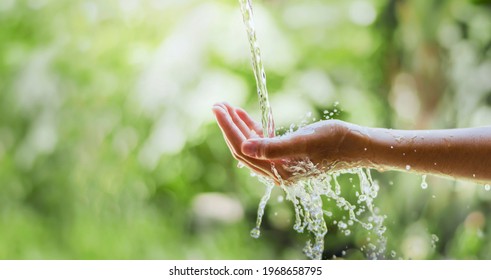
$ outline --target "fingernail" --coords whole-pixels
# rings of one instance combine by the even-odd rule
[[[216,105],[212,107],[212,111],[216,113],[222,111],[220,112],[224,112],[224,109],[221,107]]]
[[[241,149],[244,154],[251,157],[257,157],[258,143],[255,141],[248,141],[244,142]]]

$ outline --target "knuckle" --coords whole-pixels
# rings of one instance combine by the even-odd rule
[[[259,143],[258,146],[258,155],[256,155],[260,158],[270,158],[272,156],[271,151],[270,145],[265,144],[261,143]]]

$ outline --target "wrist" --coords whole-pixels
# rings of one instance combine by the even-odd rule
[[[372,138],[369,128],[362,126],[351,124],[346,122],[346,131],[344,137],[341,137],[338,149],[340,161],[345,163],[348,167],[346,168],[373,167],[373,164],[371,160],[373,158],[374,150]]]

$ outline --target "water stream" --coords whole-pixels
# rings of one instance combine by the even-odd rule
[[[261,112],[261,118],[263,130],[263,135],[266,137],[275,137],[275,127],[271,107],[269,101],[266,80],[266,76],[261,57],[260,47],[257,41],[255,29],[253,8],[251,0],[239,0],[244,23],[249,41],[252,59],[253,70],[257,86],[257,94],[258,94]]]

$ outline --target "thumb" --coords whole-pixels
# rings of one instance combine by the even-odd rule
[[[286,138],[277,137],[275,138],[259,138],[246,140],[242,145],[241,149],[242,153],[250,157],[261,159],[276,159],[288,157],[297,156],[303,153],[305,149],[305,145],[302,145],[290,137]]]

